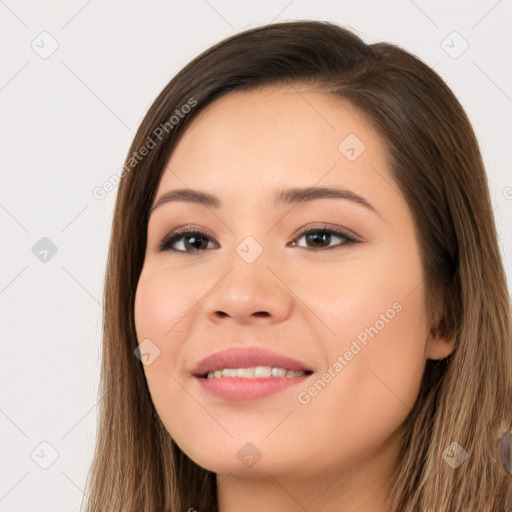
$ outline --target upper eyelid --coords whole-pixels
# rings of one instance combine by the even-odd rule
[[[309,231],[329,231],[350,237],[356,239],[361,239],[361,237],[352,231],[347,228],[340,227],[331,225],[327,223],[328,224],[312,225],[307,225],[303,227],[298,230],[294,237],[302,236]]]
[[[295,238],[301,236],[310,231],[330,231],[351,237],[360,239],[361,237],[352,231],[346,228],[331,225],[327,223],[315,225],[315,223],[312,225],[307,225],[297,230],[293,236]],[[183,236],[196,233],[205,234],[213,240],[217,240],[214,234],[208,229],[197,226],[189,226],[186,225],[175,228],[162,238],[164,239],[170,236],[176,236],[180,235]]]

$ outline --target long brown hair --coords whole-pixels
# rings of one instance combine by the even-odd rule
[[[196,511],[217,512],[216,474],[197,466],[180,450],[162,424],[151,401],[141,362],[134,354],[137,344],[134,322],[134,298],[145,255],[148,214],[166,162],[188,125],[202,109],[226,93],[268,85],[305,86],[347,99],[371,120],[389,148],[394,181],[412,211],[421,251],[428,312],[433,332],[447,334],[456,346],[450,357],[440,361],[428,360],[417,400],[406,420],[398,468],[394,479],[390,512],[503,512],[512,510],[510,481],[495,462],[495,444],[501,428],[510,425],[512,380],[510,301],[499,248],[484,166],[475,133],[461,105],[444,81],[417,57],[390,43],[365,44],[357,35],[333,23],[305,20],[267,25],[236,34],[212,46],[186,65],[159,94],[139,127],[124,166],[116,201],[105,277],[102,362],[97,445],[89,475],[87,512]],[[458,443],[470,456],[456,470],[444,461],[443,452],[454,442]]]

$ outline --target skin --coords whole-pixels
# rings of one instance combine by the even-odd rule
[[[449,340],[430,336],[420,254],[411,213],[391,175],[385,143],[369,121],[348,102],[325,92],[278,87],[266,87],[251,91],[237,91],[210,104],[191,124],[175,149],[162,176],[155,198],[177,188],[192,188],[215,194],[223,203],[218,210],[196,203],[168,202],[155,209],[149,218],[147,249],[135,299],[135,322],[139,342],[148,338],[160,349],[160,355],[144,369],[153,402],[166,428],[184,452],[198,464],[217,474],[220,512],[311,511],[377,512],[386,510],[391,473],[396,464],[401,426],[417,396],[426,360],[446,357],[454,348]],[[232,402],[205,393],[189,371],[203,357],[228,347],[263,346],[308,363],[315,372],[302,383],[264,399]],[[273,191],[292,186],[331,186],[349,189],[364,197],[380,215],[348,199],[321,199],[277,208],[270,199]],[[307,391],[348,350],[358,335],[388,312],[394,305],[401,308],[362,348],[307,404],[299,402],[298,393]],[[158,251],[159,244],[168,233],[184,225],[210,230],[216,240],[203,240],[201,252],[193,254],[190,237],[176,241],[174,248],[191,252]],[[321,223],[353,233],[361,243],[347,246],[334,233],[323,250],[322,240],[299,235],[302,229]],[[264,249],[260,256],[249,265],[235,249],[249,235]],[[337,147],[351,133],[365,143],[365,150],[352,162]],[[249,468],[236,455],[248,441],[255,445],[262,457]]]

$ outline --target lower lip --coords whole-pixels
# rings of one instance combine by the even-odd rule
[[[205,391],[223,399],[232,400],[246,400],[262,398],[273,395],[293,386],[300,384],[309,376],[307,375],[300,377],[294,377],[290,378],[278,377],[261,378],[253,379],[238,377],[206,378],[196,377]]]

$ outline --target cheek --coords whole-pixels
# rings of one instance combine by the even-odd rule
[[[144,372],[153,403],[158,414],[169,432],[174,436],[176,403],[180,403],[179,398],[183,399],[183,375],[177,373],[181,360],[181,354],[190,333],[190,323],[193,316],[193,308],[197,301],[199,290],[194,290],[192,281],[183,279],[185,272],[177,272],[149,266],[144,266],[140,276],[135,296],[134,313],[136,331],[139,344],[149,343],[151,358],[150,363],[144,364]]]
[[[135,296],[134,311],[135,325],[138,341],[142,348],[145,343],[151,353],[151,363],[143,365],[147,381],[155,406],[160,402],[159,397],[163,391],[173,387],[175,368],[180,359],[180,355],[190,330],[190,322],[193,315],[192,310],[197,300],[197,296],[191,288],[190,282],[181,282],[176,272],[171,276],[164,270],[144,267],[140,276]]]
[[[359,258],[339,266],[339,271],[333,266],[330,273],[315,280],[315,286],[308,286],[305,281],[300,291],[301,296],[332,334],[320,326],[325,333],[323,345],[328,350],[331,364],[341,354],[347,352],[347,360],[371,368],[389,368],[391,377],[407,380],[414,366],[423,365],[427,326],[422,268],[417,250],[408,242],[399,247],[387,246],[378,251],[371,251],[371,258]],[[391,373],[400,370],[399,376]]]
[[[305,388],[298,390],[297,400],[301,403],[294,417],[298,424],[306,425],[309,432],[315,433],[310,441],[319,453],[329,454],[323,462],[335,465],[340,461],[355,463],[362,458],[375,452],[383,442],[397,430],[410,412],[418,393],[424,368],[424,339],[418,321],[421,316],[421,302],[412,294],[407,297],[400,297],[399,304],[393,301],[397,296],[393,294],[367,302],[356,322],[348,317],[349,327],[339,321],[337,325],[339,334],[329,346],[328,365]],[[286,443],[286,430],[276,432],[275,443]],[[306,457],[303,463],[312,464]]]
[[[309,384],[309,388],[302,388],[301,402],[308,411],[309,421],[319,418],[315,429],[326,429],[326,425],[335,425],[331,435],[342,434],[355,443],[354,435],[349,432],[357,425],[358,433],[369,442],[375,442],[396,430],[410,411],[418,394],[425,363],[426,323],[423,280],[419,256],[413,250],[400,252],[389,250],[365,262],[361,260],[350,267],[350,272],[331,273],[330,280],[321,281],[324,285],[301,296],[335,334],[329,334],[325,328],[324,345],[328,353],[320,380]]]
[[[194,291],[194,281],[190,279],[184,279],[186,272],[176,272],[169,270],[144,267],[140,276],[135,297],[134,312],[137,335],[140,342],[146,338],[161,340],[178,335],[184,331],[184,327],[187,323],[187,313],[190,313],[197,300],[199,291]],[[166,349],[170,347],[166,345]]]

